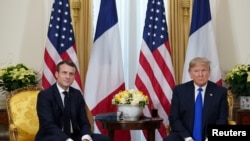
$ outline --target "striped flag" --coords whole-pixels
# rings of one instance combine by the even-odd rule
[[[125,86],[123,69],[123,65],[121,47],[120,34],[119,30],[117,13],[115,0],[101,0],[101,3],[97,23],[93,46],[91,54],[88,68],[86,78],[84,92],[85,99],[94,117],[96,114],[108,112],[113,112],[117,110],[115,106],[111,103],[113,96],[121,90],[125,90]],[[130,132],[125,130],[126,131],[116,131],[115,136],[115,141],[130,141]],[[96,125],[100,133],[106,133],[101,126],[100,122],[96,121]]]
[[[143,34],[143,38],[140,52],[139,61],[138,71],[136,75],[135,85],[137,89],[142,91],[149,96],[150,101],[148,106],[143,111],[146,116],[151,116],[151,112],[152,108],[158,109],[158,113],[160,117],[164,118],[162,125],[156,133],[156,140],[162,140],[162,138],[166,136],[166,129],[165,125],[169,124],[168,118],[170,111],[170,104],[172,96],[172,90],[175,85],[175,81],[173,68],[171,55],[171,51],[168,38],[168,32],[164,4],[163,0],[148,0],[146,16]]]
[[[57,81],[54,75],[56,71],[56,64],[63,60],[71,60],[77,65],[78,69],[76,75],[75,81],[73,82],[72,86],[80,90],[82,90],[82,86],[79,71],[79,70],[76,47],[75,41],[74,34],[71,21],[70,8],[68,0],[55,0],[53,4],[47,36],[47,40],[45,48],[44,57],[44,64],[42,76],[42,86],[43,88],[47,88]]]
[[[222,85],[221,73],[217,51],[214,32],[210,10],[210,5],[209,0],[194,0],[193,10],[192,15],[191,27],[190,32],[188,44],[185,60],[183,74],[182,82],[186,82],[190,80],[192,80],[191,79],[188,72],[189,63],[193,58],[198,57],[205,57],[209,60],[211,61],[211,68],[210,80],[218,84],[218,85]]]

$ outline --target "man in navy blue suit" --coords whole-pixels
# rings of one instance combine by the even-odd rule
[[[212,82],[208,80],[210,75],[210,61],[205,58],[197,57],[192,60],[189,64],[189,74],[192,79],[191,81],[178,85],[173,89],[173,93],[171,103],[171,107],[169,119],[171,130],[169,134],[163,141],[196,141],[193,136],[194,121],[195,109],[195,100],[198,93],[197,88],[203,88],[202,97],[203,110],[202,115],[202,126],[200,131],[196,131],[202,133],[202,141],[207,140],[207,126],[210,125],[228,124],[228,112],[227,93],[227,89]]]
[[[37,103],[37,112],[39,120],[39,130],[36,136],[35,140],[38,141],[97,141],[111,141],[107,136],[100,134],[95,134],[91,132],[91,127],[85,109],[85,102],[81,92],[71,86],[75,78],[76,71],[77,69],[75,64],[71,61],[63,61],[57,64],[56,71],[55,75],[57,79],[56,83],[47,89],[44,90],[39,93]],[[70,110],[68,115],[65,114],[64,109],[64,96],[63,92],[67,91],[69,95],[68,95],[70,103]],[[67,116],[70,117],[69,122],[65,122],[69,124],[68,132],[65,131],[64,126],[64,120]]]

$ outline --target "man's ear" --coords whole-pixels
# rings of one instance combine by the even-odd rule
[[[56,80],[58,77],[58,72],[56,70],[55,74]]]
[[[189,75],[191,79],[193,79],[192,76],[191,72],[189,70]]]

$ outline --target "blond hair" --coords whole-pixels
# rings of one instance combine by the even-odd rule
[[[190,61],[189,66],[188,72],[189,71],[194,67],[199,64],[201,64],[207,66],[209,69],[210,71],[210,62],[207,58],[203,57],[198,57],[194,58]]]

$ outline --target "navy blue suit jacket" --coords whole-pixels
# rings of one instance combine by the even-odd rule
[[[57,141],[61,141],[61,140],[65,141],[69,137],[62,131],[63,125],[63,120],[64,116],[63,114],[64,108],[60,94],[56,85],[55,83],[53,86],[47,89],[40,92],[38,96],[37,103],[37,112],[39,120],[39,130],[36,136],[36,141],[47,141],[55,137]],[[91,135],[91,129],[90,125],[85,109],[85,102],[82,95],[80,91],[72,87],[69,88],[69,89],[71,105],[71,120],[74,134],[81,136],[87,134]]]
[[[171,132],[175,132],[183,138],[190,137],[192,137],[194,118],[195,94],[195,89],[193,80],[188,82],[177,86],[173,89],[173,95],[172,95],[170,115],[169,119],[171,127]],[[226,88],[219,86],[214,83],[210,81],[209,81],[206,88],[203,107],[203,141],[207,136],[207,126],[211,124],[211,125],[220,124],[227,124],[228,113],[227,90]]]

